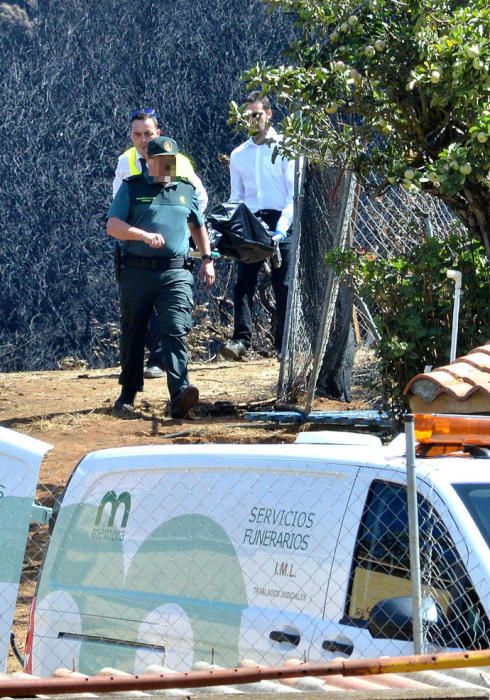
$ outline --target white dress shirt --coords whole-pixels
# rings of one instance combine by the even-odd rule
[[[232,151],[230,158],[230,172],[231,188],[230,201],[243,201],[253,213],[263,209],[271,209],[282,212],[276,227],[277,231],[286,232],[291,224],[293,217],[294,171],[294,162],[278,155],[273,163],[274,145],[283,138],[271,126],[266,135],[268,142],[258,145],[250,138]]]
[[[123,180],[131,175],[128,157],[124,153],[119,156],[112,187],[113,187],[113,198],[114,198],[121,185]],[[208,195],[200,178],[194,173],[191,184],[195,187],[200,212],[203,213],[207,206],[208,202]],[[143,157],[136,149],[137,158],[136,163],[139,170],[141,172],[141,159]]]

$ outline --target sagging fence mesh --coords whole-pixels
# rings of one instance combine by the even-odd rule
[[[419,193],[409,192],[400,187],[391,187],[378,197],[374,195],[376,183],[375,179],[364,188],[351,174],[335,168],[323,168],[308,162],[297,176],[295,217],[295,250],[293,255],[290,294],[278,390],[278,399],[302,406],[306,412],[310,411],[317,386],[318,376],[326,356],[325,351],[330,340],[335,344],[342,335],[340,326],[345,323],[345,309],[340,309],[342,299],[338,299],[338,284],[333,273],[324,262],[326,253],[336,247],[345,249],[350,246],[385,259],[406,253],[427,236],[442,238],[448,235],[454,223],[454,217],[444,203],[433,197]],[[354,295],[353,316],[357,351],[376,341],[377,333],[373,320],[374,309],[369,309],[360,296]]]
[[[307,389],[311,372],[317,373],[319,362],[323,356],[328,336],[324,329],[332,323],[332,313],[338,293],[338,284],[332,272],[324,263],[325,253],[335,247],[345,247],[348,243],[349,228],[348,223],[352,215],[354,184],[352,175],[340,169],[320,170],[307,163],[296,175],[297,191],[293,239],[294,245],[291,266],[291,279],[283,349],[279,381],[279,398],[297,401],[298,396]],[[333,300],[332,307],[325,303],[326,297]]]

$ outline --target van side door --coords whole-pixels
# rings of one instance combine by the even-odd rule
[[[342,521],[356,474],[356,469],[332,463],[320,468],[313,463],[308,465],[306,461],[296,468],[274,472],[270,467],[254,474],[256,487],[244,488],[246,483],[243,478],[241,505],[244,521],[236,523],[243,531],[238,548],[241,562],[247,578],[248,604],[242,615],[240,647],[240,657],[271,665],[280,665],[288,658],[304,658],[308,653],[315,635],[318,623],[324,615],[324,603]],[[263,508],[283,517],[276,518],[276,524],[264,526]],[[281,545],[281,538],[289,537],[289,532],[295,533],[293,547]],[[276,537],[259,543],[259,535],[267,534],[265,528]]]
[[[340,654],[365,657],[375,657],[383,654],[396,655],[414,653],[411,635],[404,639],[374,638],[368,628],[369,615],[375,604],[382,600],[410,596],[411,592],[407,497],[405,484],[400,482],[400,475],[389,476],[386,472],[372,473],[370,483],[366,478],[366,470],[362,470],[351,496],[340,536],[330,587],[328,614],[325,618],[321,637],[315,641],[315,648],[311,650],[310,658],[328,658]],[[427,498],[419,494],[419,525],[423,594],[436,602],[442,625],[437,633],[427,634],[427,640],[435,648],[468,648],[471,642],[468,637],[457,630],[456,619],[461,613],[461,608],[473,609],[480,620],[485,615],[466,572],[467,549],[461,539],[457,537],[457,546],[436,506],[436,494],[427,493]],[[367,494],[357,524],[354,516],[358,514],[359,500],[363,491]],[[332,593],[336,591],[342,591],[336,598]]]

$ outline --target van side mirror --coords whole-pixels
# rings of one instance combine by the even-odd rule
[[[413,641],[413,610],[412,599],[409,595],[382,600],[375,604],[369,613],[368,622],[368,628],[372,637],[378,639],[393,639],[409,641]],[[442,611],[436,602],[431,598],[422,598],[422,621],[425,629],[436,629],[441,620]]]

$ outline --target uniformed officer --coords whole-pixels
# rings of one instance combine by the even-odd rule
[[[129,122],[129,137],[133,145],[119,156],[112,186],[114,197],[125,178],[139,174],[146,168],[147,146],[149,141],[161,135],[156,111],[152,108],[137,108],[131,112]],[[159,378],[164,376],[164,366],[161,349],[159,328],[155,312],[151,313],[146,338],[146,345],[149,351],[146,368],[144,372],[144,378]],[[195,172],[189,158],[179,152],[176,157],[176,173],[178,177],[188,179],[195,187],[200,211],[204,214],[208,201],[208,195],[201,180]]]
[[[121,372],[119,379],[122,389],[114,407],[116,413],[134,413],[134,397],[143,387],[143,373],[145,334],[152,308],[156,309],[161,334],[163,358],[167,375],[171,415],[175,418],[183,418],[199,399],[198,388],[189,384],[186,336],[192,325],[192,275],[186,268],[189,230],[202,258],[201,275],[207,288],[213,284],[215,276],[207,232],[199,209],[195,188],[187,181],[175,180],[177,145],[172,138],[159,136],[147,143],[147,172],[124,179],[108,212],[107,234],[123,242],[123,264],[119,283],[121,310],[121,340],[120,344]]]

